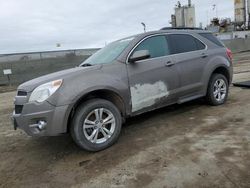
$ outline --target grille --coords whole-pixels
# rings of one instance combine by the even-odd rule
[[[27,92],[23,91],[18,91],[17,94],[17,96],[27,96]]]
[[[22,113],[23,105],[15,105],[15,113],[17,114],[21,114]]]

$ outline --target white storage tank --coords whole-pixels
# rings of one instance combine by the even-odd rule
[[[195,11],[195,7],[193,6],[184,6],[176,8],[175,7],[176,24],[177,27],[196,27]]]
[[[250,0],[247,0],[247,4],[248,14],[250,14]]]
[[[234,0],[235,12],[235,22],[238,24],[244,24],[246,21],[246,4],[245,0]]]
[[[184,14],[185,16],[184,15],[186,26],[187,27],[196,27],[195,7],[193,6],[187,6],[189,7],[185,7],[184,10]]]

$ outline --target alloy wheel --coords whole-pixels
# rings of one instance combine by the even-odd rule
[[[112,112],[105,108],[97,108],[99,109],[95,109],[88,114],[84,121],[83,126],[83,130],[84,134],[88,141],[95,144],[100,144],[104,143],[108,140],[110,139],[114,132],[116,127],[116,124],[115,117]]]
[[[227,86],[224,80],[223,79],[219,79],[217,80],[216,80],[214,84],[214,88],[213,92],[215,99],[219,102],[223,101],[226,97],[227,91]]]

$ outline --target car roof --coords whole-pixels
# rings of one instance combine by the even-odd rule
[[[131,38],[137,39],[139,38],[143,38],[147,37],[151,35],[164,34],[170,33],[171,34],[177,33],[178,34],[188,34],[186,33],[193,34],[207,33],[211,33],[210,31],[201,29],[199,28],[166,28],[168,29],[164,28],[159,30],[153,31],[151,31],[143,33],[133,35],[114,41],[113,42],[125,40]]]
[[[150,34],[148,35],[154,34],[169,33],[210,33],[209,31],[200,29],[188,29],[190,28],[186,29],[180,29],[172,28],[170,29],[162,29],[157,31],[153,31],[145,33],[143,34]]]
[[[171,33],[172,34],[177,33],[181,34],[179,33],[198,33],[196,34],[203,33],[211,33],[210,31],[201,29],[199,28],[162,28],[164,29],[153,31],[147,32],[134,35],[121,39],[122,40],[129,38],[144,37],[151,35],[154,35],[167,33]]]
[[[192,27],[165,27],[163,28],[159,30],[204,30],[202,28]]]

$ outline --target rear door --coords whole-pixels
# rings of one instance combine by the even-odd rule
[[[179,77],[176,68],[173,64],[172,58],[170,56],[170,50],[165,35],[155,35],[144,39],[139,43],[131,53],[130,56],[136,51],[143,50],[148,50],[150,54],[150,58],[132,63],[128,63],[127,67],[130,87],[132,107],[132,113],[140,113],[160,107],[172,102],[176,102],[176,97],[175,93],[178,88],[180,84]]]
[[[176,67],[180,73],[180,92],[181,98],[192,97],[193,95],[197,95],[201,92],[203,84],[202,83],[202,77],[207,61],[207,48],[205,44],[191,34],[169,34],[167,37],[171,47],[171,53]]]

